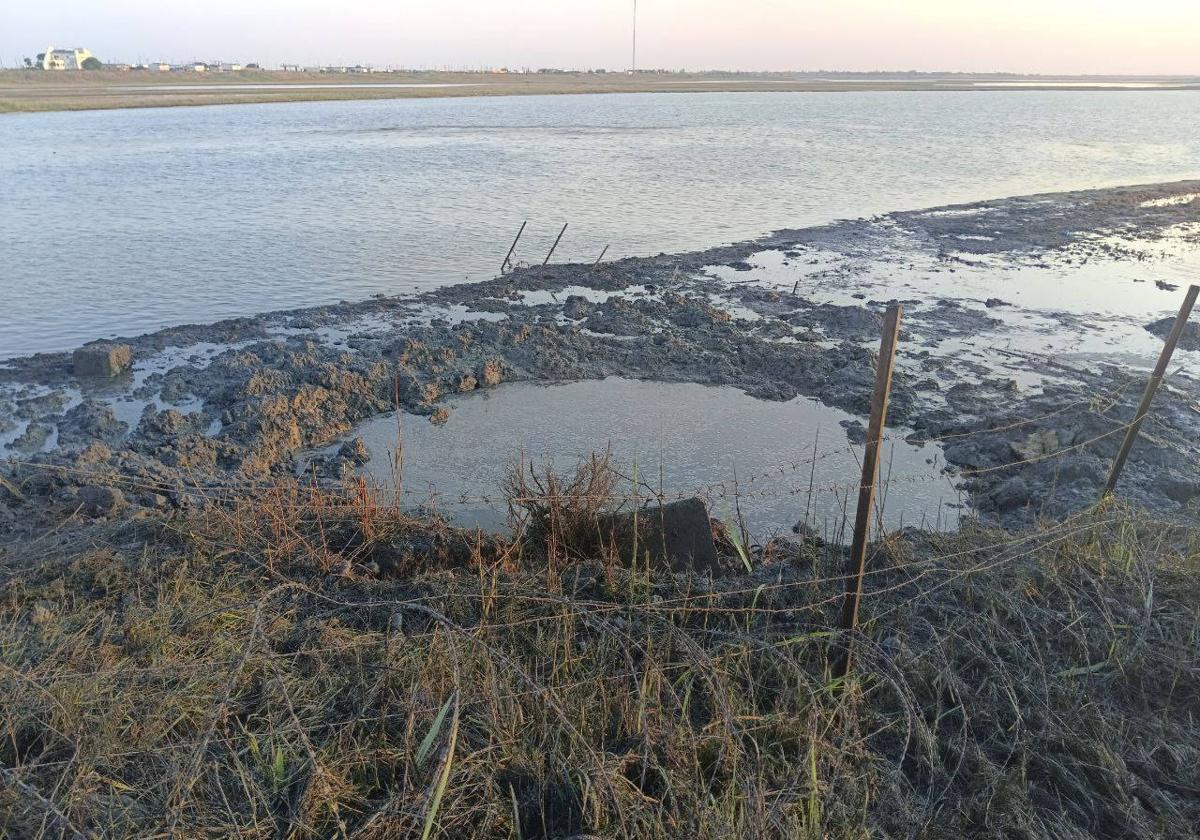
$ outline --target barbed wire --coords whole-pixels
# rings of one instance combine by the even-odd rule
[[[462,504],[473,503],[490,506],[562,501],[655,502],[676,501],[695,497],[753,499],[783,498],[804,493],[851,491],[861,487],[861,481],[847,481],[805,485],[766,490],[743,490],[742,485],[753,481],[732,478],[675,491],[591,494],[583,493],[539,493],[527,495],[485,494],[449,494],[432,489],[418,490],[363,482],[368,491],[380,498],[406,496],[435,500],[454,500]],[[281,479],[268,483],[185,484],[147,481],[123,473],[103,472],[64,465],[11,459],[7,462],[16,466],[70,473],[101,484],[138,490],[196,495],[242,494],[280,485]],[[987,467],[971,468],[953,468],[934,474],[894,476],[878,480],[875,484],[882,489],[900,486],[943,481],[955,482],[1058,458],[1083,449],[1133,427],[1135,419],[1080,442],[1041,454]],[[824,452],[818,459],[810,460],[807,465],[841,452],[840,448]],[[288,504],[293,510],[313,507],[299,502]],[[328,506],[320,505],[321,510],[329,510]]]
[[[642,679],[649,668],[639,670],[631,669],[615,674],[600,676],[591,675],[568,683],[507,692],[469,701],[471,705],[517,701],[547,694],[558,694],[598,684]],[[181,741],[118,752],[108,752],[98,758],[109,761],[216,745],[230,748],[247,743],[244,737],[214,737]],[[415,715],[434,715],[441,709],[441,703],[407,708],[402,711],[375,715],[358,715],[338,721],[329,721],[310,725],[303,730],[308,734],[362,724],[383,723],[391,720],[408,719]],[[822,638],[837,635],[840,631],[826,629],[815,633],[790,634],[779,640],[762,642],[765,649],[776,649],[793,646],[798,640]],[[1011,558],[1004,558],[963,571],[959,575],[978,573],[1035,553],[1071,535],[1067,534],[1050,540]],[[695,670],[706,662],[694,660],[674,663],[651,663],[650,667],[665,674]],[[746,656],[751,651],[741,646],[745,643],[735,639],[737,649],[722,653],[712,653],[706,657],[707,663],[714,665],[730,658]],[[264,653],[273,660],[297,657],[317,652],[345,652],[343,648],[303,650],[284,655],[269,650]],[[76,758],[53,761],[38,761],[34,768],[69,766]],[[931,593],[933,588],[871,619],[875,621]],[[378,663],[358,663],[363,667],[379,671],[401,671],[396,667]],[[1090,523],[1074,530],[1072,534],[1117,521],[1113,518],[1102,523]],[[405,635],[405,639],[415,641],[438,636],[437,630],[423,635]],[[839,593],[810,606],[825,605],[842,599],[844,595]],[[903,587],[898,585],[864,594],[877,596]],[[364,608],[362,603],[342,602],[346,608]],[[859,638],[858,644],[874,644],[869,638]],[[561,622],[565,618],[561,615],[547,618]],[[920,575],[902,585],[911,585]],[[458,628],[467,632],[477,628]],[[372,641],[387,643],[386,638]],[[750,608],[741,612],[757,612]]]
[[[641,603],[623,603],[589,600],[514,590],[504,591],[503,598],[571,609],[591,615],[621,613],[637,615],[653,613],[728,613],[738,615],[788,615],[824,606],[842,599],[845,593],[839,592],[818,601],[780,607],[738,606],[722,607],[710,602],[745,596],[761,597],[783,591],[844,583],[856,577],[855,572],[762,584],[740,588],[689,592],[680,596]],[[1081,511],[1053,527],[952,552],[867,569],[861,574],[864,579],[896,573],[917,566],[934,566],[984,552],[993,552],[1033,542],[1034,547],[1018,556],[1027,556],[1069,536],[1115,523],[1116,517],[1079,525],[1078,520],[1089,518],[1090,511]],[[453,591],[411,598],[347,602],[348,606],[358,609],[386,608],[396,610],[446,599],[493,601],[502,596],[492,593]],[[54,678],[94,678],[110,674],[170,672],[179,668],[176,663],[158,666],[117,667],[98,671],[55,671]],[[564,620],[562,613],[468,626],[462,628],[475,632],[492,632]],[[882,589],[868,590],[863,594],[875,596],[906,587],[934,571],[925,569],[906,580]],[[345,652],[347,644],[336,647],[308,648],[280,656],[291,657],[323,652]],[[404,633],[406,640],[432,638],[437,633]],[[299,583],[258,560],[258,564],[276,576]],[[227,612],[236,605],[228,605],[215,612]],[[364,641],[373,642],[378,640],[364,634]]]
[[[250,479],[235,482],[192,484],[170,479],[150,480],[125,474],[9,457],[5,463],[16,466],[72,474],[127,488],[157,493],[210,493],[251,491],[262,485]],[[841,454],[856,456],[854,444],[845,443],[804,458],[787,458],[778,466],[741,477],[725,478],[673,493],[629,494],[613,501],[637,501],[645,499],[677,499],[718,494],[718,498],[729,498],[731,485],[737,498],[753,498],[740,489],[742,484],[752,484],[806,468]],[[1002,433],[1051,419],[1077,407],[1107,401],[1112,408],[1130,386],[1127,384],[1106,394],[1074,401],[1037,417],[1024,418],[998,426],[919,438],[916,443],[922,445]],[[376,493],[428,498],[454,499],[462,504],[473,503],[495,505],[504,500],[493,494],[450,494],[431,489],[397,488],[376,484],[371,486]],[[824,484],[812,490],[826,492],[856,488],[858,481]],[[880,443],[909,443],[913,433],[902,435],[884,434]],[[919,478],[891,478],[888,483],[941,480],[942,475]],[[968,469],[945,474],[952,478],[981,474],[985,471]],[[1031,458],[989,468],[993,470],[1009,468],[1033,461]],[[1102,436],[1058,451],[1072,451],[1100,440]],[[806,487],[785,493],[776,491],[775,496],[795,495],[810,489]],[[577,453],[578,458],[588,458],[597,453]]]

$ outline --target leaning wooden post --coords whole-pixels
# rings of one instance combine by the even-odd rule
[[[608,250],[611,245],[606,245],[601,252],[597,259],[594,263],[592,268],[593,272],[598,266],[603,259]]]
[[[522,222],[522,224],[506,256],[502,262],[500,273],[503,275],[510,264],[510,260],[527,224],[527,220]]]
[[[1191,284],[1170,332],[1166,338],[1157,363],[1147,384],[1133,421],[1128,428],[1120,449],[1113,464],[1106,484],[1101,496],[1101,500],[1112,494],[1153,399],[1157,389],[1163,378],[1176,346],[1200,292],[1200,286]]]
[[[858,498],[852,547],[848,565],[846,594],[838,626],[844,634],[842,654],[834,666],[833,676],[837,678],[845,677],[852,669],[854,636],[857,631],[859,608],[862,595],[868,536],[877,481],[880,449],[890,393],[902,308],[893,304],[887,311],[883,323],[881,343],[877,364],[871,411]]]
[[[543,266],[547,265],[549,261],[566,231],[568,226],[566,222],[552,246],[543,263]]]

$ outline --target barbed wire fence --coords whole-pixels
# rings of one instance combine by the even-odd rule
[[[904,439],[884,432],[886,393],[875,392],[879,421],[870,426],[859,479],[816,483],[815,467],[824,461],[860,452],[849,444],[813,449],[811,456],[784,460],[778,467],[679,490],[655,488],[635,475],[620,475],[630,490],[605,493],[593,499],[579,493],[476,493],[446,497],[424,490],[357,480],[358,493],[399,510],[421,502],[484,505],[503,510],[520,504],[584,500],[636,510],[659,509],[670,502],[699,497],[709,505],[795,498],[797,510],[807,509],[816,493],[830,493],[842,500],[842,512],[832,532],[840,536],[852,525],[855,542],[835,555],[847,561],[844,572],[698,590],[642,602],[616,602],[507,587],[501,596],[531,614],[506,620],[489,620],[481,606],[477,623],[463,624],[447,617],[443,605],[450,598],[479,603],[494,595],[460,590],[395,599],[332,593],[262,560],[236,541],[221,542],[216,528],[204,537],[218,552],[239,552],[276,584],[250,610],[292,591],[334,610],[357,614],[375,610],[419,617],[425,628],[402,632],[406,644],[422,645],[449,633],[470,641],[504,662],[497,636],[572,619],[585,622],[643,654],[642,665],[571,680],[522,675],[520,688],[503,691],[486,702],[555,705],[559,697],[603,681],[614,686],[635,686],[646,677],[650,655],[635,629],[638,622],[679,627],[694,619],[724,616],[747,622],[754,632],[716,636],[703,661],[664,662],[653,667],[673,680],[747,656],[749,649],[780,652],[808,643],[827,643],[840,654],[832,660],[832,677],[845,679],[853,673],[855,650],[881,655],[878,643],[859,631],[858,606],[881,605],[869,617],[876,626],[962,578],[1019,562],[1119,521],[1101,509],[1074,514],[1049,527],[989,539],[989,543],[875,564],[886,548],[886,537],[871,548],[870,533],[885,534],[882,512],[889,493],[935,482],[962,482],[1068,456],[1122,436],[1103,497],[1113,494],[1129,451],[1148,415],[1153,398],[1200,288],[1192,286],[1132,420],[1122,422],[1108,415],[1127,388],[1009,423],[924,438],[933,444],[996,435],[1043,423],[1090,402],[1111,427],[1080,441],[1001,464],[919,474],[878,476],[884,445]],[[392,630],[361,632],[347,641],[283,651],[265,643],[257,622],[249,630],[243,651],[227,659],[202,658],[147,665],[121,664],[91,668],[24,669],[0,663],[0,675],[50,694],[74,682],[184,679],[188,673],[224,672],[235,685],[252,649],[272,668],[295,665],[306,657],[345,656],[353,648],[376,649],[391,644]],[[182,494],[196,498],[203,509],[227,509],[250,497],[268,495],[283,516],[316,516],[327,522],[357,517],[352,505],[338,505],[316,493],[284,492],[282,482],[211,481],[202,476],[183,482],[34,460],[9,459],[6,463],[16,471],[51,471],[80,482],[142,492]],[[139,760],[157,754],[194,767],[210,749],[244,749],[246,733],[230,733],[216,724],[227,698],[218,698],[208,728],[198,737],[164,737],[162,742],[106,753],[106,761]],[[294,724],[300,737],[331,736],[364,725],[382,725],[437,715],[442,703],[418,702],[400,709]],[[6,768],[6,780],[20,791],[25,775],[55,770],[66,776],[77,763],[75,756]],[[785,601],[791,593],[815,593],[821,586],[834,591],[802,601]],[[860,505],[852,519],[847,511],[851,494],[858,493]],[[808,612],[812,623],[798,630],[795,613]],[[375,661],[370,667],[381,672],[394,666]],[[40,807],[58,809],[52,796]],[[1179,527],[1177,522],[1163,520],[1162,528]],[[476,698],[462,701],[468,706],[486,701]],[[880,364],[881,373],[890,374],[890,365]],[[841,614],[830,624],[829,611]]]
[[[841,577],[848,585],[847,599],[866,573],[866,548],[871,532],[885,533],[883,513],[889,492],[901,492],[921,484],[946,483],[957,489],[968,479],[1010,471],[1014,473],[1032,464],[1061,458],[1124,435],[1103,494],[1112,494],[1130,449],[1149,413],[1150,405],[1195,302],[1200,287],[1190,287],[1133,419],[1123,423],[1107,416],[1130,386],[1065,404],[1040,415],[975,429],[921,437],[922,442],[937,444],[998,435],[1026,427],[1037,426],[1084,405],[1112,425],[1107,430],[1053,450],[987,466],[943,470],[936,464],[928,473],[879,476],[882,447],[908,438],[885,432],[887,392],[899,333],[899,306],[889,310],[872,407],[872,424],[861,459],[862,475],[859,479],[817,483],[815,477],[817,464],[850,454],[857,460],[860,453],[848,443],[819,449],[815,440],[811,456],[783,459],[773,468],[711,481],[691,488],[670,490],[618,472],[630,489],[626,492],[605,491],[602,497],[590,498],[576,489],[557,497],[548,487],[527,495],[501,492],[446,495],[435,491],[358,480],[358,493],[399,507],[419,505],[436,510],[441,504],[476,505],[509,512],[522,505],[573,500],[643,510],[690,498],[700,498],[710,507],[732,503],[737,511],[744,502],[804,498],[805,522],[816,494],[832,494],[842,508],[831,531],[840,543],[848,526],[855,528],[849,552],[856,570]],[[251,494],[266,492],[272,485],[238,480],[218,481],[190,475],[187,481],[131,475],[112,470],[12,458],[5,461],[11,470],[50,471],[78,481],[132,491],[190,496],[207,505],[231,505]],[[291,515],[316,512],[327,517],[339,516],[337,506],[299,494],[276,493],[275,502]],[[850,496],[857,492],[860,503],[852,521],[848,511]],[[851,607],[847,607],[842,629],[852,629]],[[790,474],[802,478],[807,471],[808,481],[787,481]]]

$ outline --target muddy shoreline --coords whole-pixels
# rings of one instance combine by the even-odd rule
[[[576,72],[550,73],[464,73],[445,71],[398,71],[385,74],[328,74],[251,70],[228,73],[136,73],[108,70],[63,74],[26,70],[0,70],[0,114],[126,108],[198,106],[291,102],[442,97],[572,94],[711,92],[715,90],[746,92],[965,91],[1093,90],[1097,91],[1198,90],[1200,82],[1196,77],[1178,76],[1137,77],[1105,76],[1027,77],[999,74],[726,73],[722,72],[670,73],[642,72],[637,74]]]
[[[941,443],[948,468],[959,476],[974,513],[988,522],[1017,527],[1040,517],[1057,518],[1093,503],[1141,391],[1157,341],[1150,321],[1013,302],[1007,280],[1092,266],[1133,266],[1141,273],[1129,282],[1161,312],[1175,309],[1182,294],[1158,272],[1163,248],[1189,255],[1200,249],[1200,180],[1166,184],[1038,195],[900,213],[772,234],[757,240],[700,251],[589,265],[522,266],[503,277],[422,294],[269,313],[205,325],[180,326],[121,341],[133,350],[133,369],[115,378],[76,377],[70,353],[44,354],[0,362],[0,529],[22,530],[71,510],[106,518],[132,508],[168,509],[201,503],[219,489],[252,487],[295,472],[301,453],[351,437],[356,423],[396,409],[451,423],[444,398],[513,382],[561,382],[612,377],[733,386],[766,401],[808,396],[866,419],[881,312],[892,299],[906,306],[889,426],[892,434]],[[1200,430],[1200,371],[1186,341],[1125,472],[1120,494],[1159,511],[1186,515],[1200,497],[1196,444]],[[335,483],[362,464],[353,440],[338,456],[322,460],[314,474]],[[995,280],[992,296],[957,290],[962,283]],[[1088,352],[1074,352],[1076,339],[1108,342]],[[802,463],[803,440],[779,462]]]

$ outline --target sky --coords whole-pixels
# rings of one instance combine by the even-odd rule
[[[791,0],[638,0],[638,66],[670,69],[1003,71],[1054,74],[1200,74],[1200,0]],[[365,64],[414,68],[548,67],[624,69],[630,67],[633,0],[55,0],[42,3],[0,0],[0,62],[8,66],[53,46],[85,46],[106,61],[216,60],[281,64]]]

